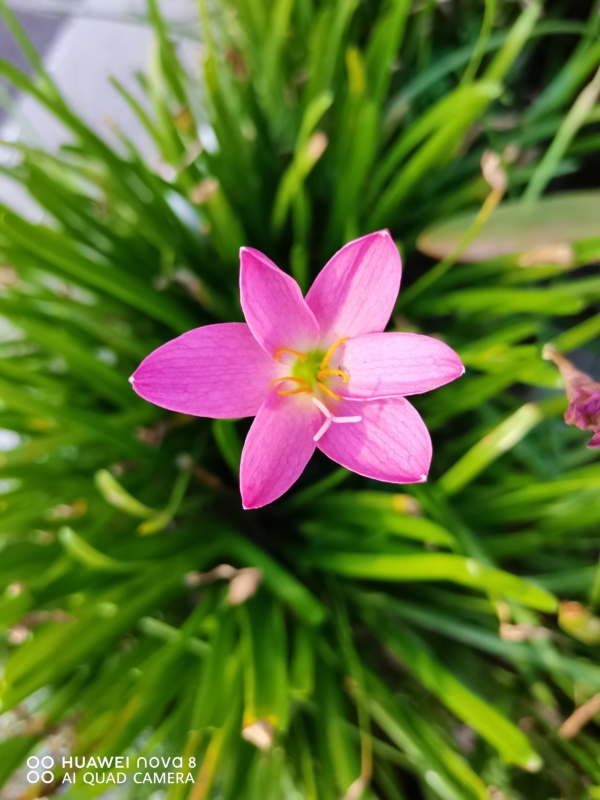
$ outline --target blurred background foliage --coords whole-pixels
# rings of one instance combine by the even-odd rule
[[[45,212],[36,225],[6,207],[0,208],[0,314],[5,321],[0,348],[0,416],[5,451],[0,454],[0,616],[2,653],[0,775],[6,797],[36,797],[64,790],[60,768],[53,785],[26,786],[23,767],[31,753],[195,757],[194,784],[159,787],[168,800],[314,800],[374,798],[389,800],[574,800],[600,797],[600,745],[592,733],[600,688],[597,549],[600,509],[598,451],[585,449],[590,435],[564,425],[565,398],[559,374],[540,354],[548,341],[592,371],[599,351],[600,249],[599,93],[600,17],[597,2],[481,0],[200,0],[202,82],[186,74],[156,0],[148,0],[148,16],[157,37],[154,58],[139,80],[143,105],[116,82],[162,156],[161,170],[153,170],[123,133],[113,149],[67,105],[4,1],[3,18],[31,64],[31,77],[0,59],[3,80],[36,99],[69,129],[72,140],[56,154],[11,142],[19,158],[1,171],[24,186]],[[404,256],[404,288],[390,327],[440,336],[458,351],[468,369],[463,379],[416,402],[434,436],[434,462],[428,485],[403,487],[380,485],[339,469],[317,454],[289,496],[258,512],[242,512],[236,478],[247,422],[213,422],[168,413],[142,402],[126,381],[143,356],[168,339],[198,325],[241,318],[237,286],[239,246],[259,247],[307,288],[317,271],[345,240],[388,226]],[[158,788],[130,781],[118,791],[145,798]],[[108,789],[77,782],[68,793],[86,799]]]

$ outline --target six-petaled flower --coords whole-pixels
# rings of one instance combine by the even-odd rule
[[[194,329],[157,349],[146,358],[130,379],[136,392],[145,399],[167,409],[198,416],[217,418],[255,417],[243,448],[240,470],[242,502],[246,509],[262,506],[280,497],[300,476],[316,448],[346,468],[366,477],[393,483],[410,483],[426,481],[432,453],[430,436],[423,420],[404,396],[426,392],[454,380],[465,371],[459,358],[451,348],[437,339],[412,333],[383,332],[390,318],[400,286],[401,261],[389,231],[380,231],[350,242],[328,261],[304,299],[298,284],[257,249],[241,248],[240,293],[246,323],[222,323]]]

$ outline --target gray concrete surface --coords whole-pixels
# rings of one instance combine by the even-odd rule
[[[19,15],[32,39],[44,55],[45,65],[69,104],[102,136],[117,146],[117,140],[109,128],[113,121],[134,142],[147,160],[159,170],[161,166],[151,141],[128,105],[107,80],[112,74],[144,105],[145,99],[135,77],[135,71],[146,69],[154,42],[152,30],[144,23],[146,0],[14,0],[10,5]],[[69,139],[69,134],[55,118],[29,96],[19,96],[10,115],[0,119],[0,140],[21,141],[53,151]],[[182,56],[192,66],[197,63],[198,49],[197,5],[193,0],[162,0],[161,5],[170,24],[184,27],[191,36],[181,41]],[[0,201],[8,204],[32,220],[41,220],[42,212],[21,188],[8,178],[0,176]],[[25,66],[21,55],[5,29],[0,29],[0,55],[21,67]],[[15,156],[14,152],[0,147],[0,163],[9,163]]]

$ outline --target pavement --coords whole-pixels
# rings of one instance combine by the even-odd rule
[[[12,0],[8,1],[39,51],[44,57],[45,66],[67,101],[91,127],[112,144],[118,146],[107,120],[113,121],[131,139],[150,162],[157,161],[157,154],[148,136],[130,108],[108,81],[109,76],[113,76],[145,106],[146,100],[135,76],[136,71],[146,69],[155,39],[145,19],[146,0]],[[12,94],[12,104],[5,87],[0,100],[13,106],[9,114],[5,109],[0,118],[0,139],[11,141],[17,140],[52,151],[69,141],[69,134],[55,118],[30,97]],[[192,0],[161,0],[163,11],[178,38],[178,46],[185,61],[197,64],[199,30],[196,3]],[[0,203],[6,203],[32,221],[41,221],[43,212],[20,186],[4,176],[0,176]],[[29,72],[27,63],[4,25],[0,21],[0,56]],[[13,151],[1,148],[0,163],[8,164],[16,157]]]

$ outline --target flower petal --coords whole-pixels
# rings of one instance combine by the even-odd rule
[[[588,444],[588,448],[600,448],[600,431],[594,433],[594,435]]]
[[[390,332],[369,334],[348,340],[340,348],[339,367],[349,375],[347,384],[337,383],[335,391],[348,399],[364,399],[417,394],[437,388],[461,376],[464,372],[464,367],[457,354],[446,344],[432,337],[406,332]]]
[[[249,431],[243,448],[240,469],[240,482],[243,506],[247,509],[258,508],[275,500],[285,493],[301,475],[316,447],[313,438],[321,424],[320,414],[316,408],[304,398],[282,397],[274,390],[267,398],[258,413]]]
[[[333,341],[340,338],[358,336],[366,333],[383,331],[392,313],[399,289],[402,269],[399,253],[388,231],[383,230],[352,241],[335,254],[318,275],[307,295],[306,301],[319,323],[322,336]]]
[[[276,376],[277,365],[264,352],[254,338],[248,326],[242,323],[222,323],[194,329],[165,344],[154,351],[142,362],[130,380],[135,391],[143,398],[163,408],[192,415],[216,418],[236,418],[256,415],[269,392],[271,380]]]
[[[363,476],[391,483],[413,483],[426,481],[432,455],[432,446],[428,430],[415,408],[405,398],[396,397],[365,402],[340,401],[335,410],[335,416],[362,416],[362,422],[332,425],[319,441],[317,446],[330,458],[341,465]]]
[[[304,351],[319,340],[319,326],[312,312],[308,307],[295,280],[281,270],[263,254],[253,248],[243,247],[240,252],[241,265],[240,279],[241,304],[247,322],[254,336],[264,350],[273,357],[277,350],[286,348]]]

